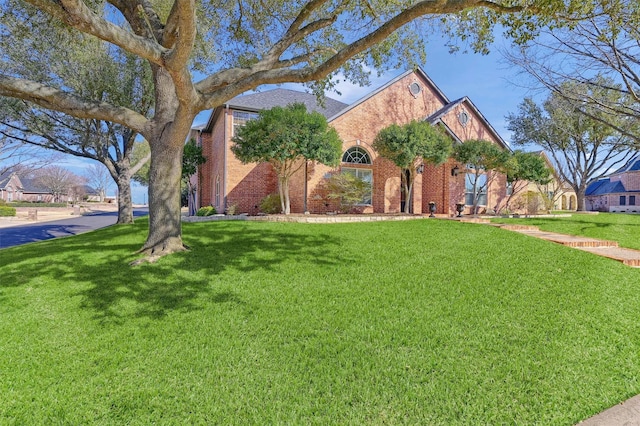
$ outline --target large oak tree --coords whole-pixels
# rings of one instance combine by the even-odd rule
[[[149,232],[142,251],[153,257],[183,249],[180,219],[180,169],[183,147],[194,118],[198,112],[218,106],[236,95],[265,84],[315,82],[311,85],[319,93],[332,86],[338,71],[351,81],[366,82],[366,69],[409,65],[423,59],[425,39],[441,24],[480,51],[484,50],[492,35],[492,26],[500,22],[516,40],[525,40],[530,30],[554,17],[585,13],[587,2],[572,0],[424,0],[416,2],[307,0],[303,1],[271,0],[206,1],[184,0],[0,0],[0,32],[4,43],[22,43],[25,47],[24,62],[40,61],[43,53],[38,39],[52,28],[67,27],[74,38],[94,37],[144,60],[150,65],[154,87],[154,109],[151,117],[115,101],[83,97],[54,76],[44,79],[36,78],[15,64],[0,63],[0,96],[23,99],[43,107],[84,119],[102,120],[125,126],[149,141],[151,148],[149,197],[150,209]],[[57,49],[62,53],[67,46],[61,43]],[[51,64],[42,61],[43,68]]]

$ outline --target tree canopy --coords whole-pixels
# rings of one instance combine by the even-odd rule
[[[373,2],[310,0],[301,1],[247,0],[236,2],[196,2],[192,0],[124,0],[89,1],[83,0],[2,0],[0,11],[0,96],[15,98],[79,118],[115,123],[143,136],[150,143],[151,155],[149,193],[150,215],[148,236],[142,250],[152,261],[164,254],[185,249],[182,243],[180,220],[180,188],[182,151],[194,117],[200,111],[213,108],[246,91],[263,85],[290,82],[307,83],[319,94],[342,78],[366,84],[369,71],[410,66],[425,58],[424,40],[441,28],[478,51],[485,51],[492,38],[494,24],[501,24],[509,36],[520,43],[528,40],[538,27],[589,13],[592,8],[591,1],[565,0],[457,0],[402,2],[382,0]],[[65,55],[68,47],[87,39],[105,41],[109,58],[124,53],[147,63],[152,74],[154,103],[151,115],[118,99],[103,98],[88,90],[80,90],[69,82],[76,71],[85,87],[91,87],[91,76],[83,76],[86,66],[69,69]],[[14,43],[23,53],[7,54]],[[86,61],[91,64],[95,56],[87,50]],[[108,84],[121,84],[115,75]]]
[[[328,125],[326,118],[318,112],[308,112],[303,104],[293,104],[287,107],[275,107],[271,109],[261,111],[257,119],[248,121],[244,126],[238,129],[238,134],[232,138],[234,144],[231,148],[232,152],[244,163],[255,162],[267,162],[272,165],[278,177],[280,198],[284,215],[290,213],[289,183],[291,177],[305,165],[307,161],[313,161],[332,166],[338,166],[342,147],[342,143],[336,131]]]
[[[454,148],[453,153],[453,158],[460,163],[465,165],[469,170],[465,177],[467,179],[466,184],[470,186],[472,197],[472,212],[476,214],[483,196],[486,192],[495,176],[495,172],[505,172],[510,169],[515,169],[513,160],[510,152],[502,149],[492,142],[485,140],[468,140],[461,144],[457,144]]]
[[[445,162],[451,153],[452,147],[451,139],[438,128],[425,121],[413,121],[403,126],[395,124],[381,130],[376,137],[373,143],[373,147],[381,156],[390,160],[403,171],[402,176],[402,188],[405,195],[405,213],[411,212],[411,199],[412,189],[418,166],[423,162],[437,165]]]

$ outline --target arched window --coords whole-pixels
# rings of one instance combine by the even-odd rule
[[[342,161],[343,163],[360,164],[371,164],[371,159],[369,153],[364,149],[358,146],[356,146],[349,149],[343,154]]]

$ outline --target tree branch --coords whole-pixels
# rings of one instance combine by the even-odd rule
[[[87,100],[73,94],[41,84],[31,80],[15,78],[0,74],[0,95],[26,100],[48,109],[62,112],[80,118],[96,119],[115,122],[126,126],[140,133],[144,133],[149,125],[149,120],[141,114],[124,107],[117,107],[107,103]]]
[[[122,48],[127,51],[157,64],[162,64],[162,55],[167,51],[162,46],[146,38],[131,33],[98,16],[80,0],[59,0],[55,2],[44,0],[24,0],[30,4],[70,26],[84,33],[92,35]]]

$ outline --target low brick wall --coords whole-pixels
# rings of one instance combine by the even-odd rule
[[[395,221],[425,219],[429,217],[425,215],[325,215],[308,215],[296,214],[294,215],[269,215],[259,216],[237,215],[217,215],[201,217],[197,216],[183,216],[182,221],[187,223],[216,221],[223,220],[244,220],[255,221],[278,222],[311,223],[339,223],[362,222],[389,221]]]

